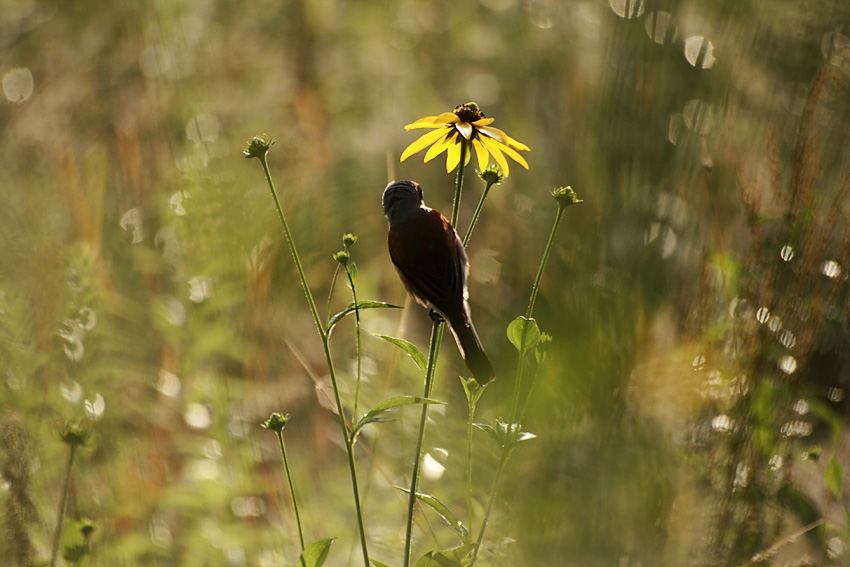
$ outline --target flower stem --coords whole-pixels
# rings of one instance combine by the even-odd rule
[[[473,567],[477,559],[480,548],[489,519],[503,471],[510,455],[510,450],[503,446],[503,449],[499,464],[488,498],[488,500],[480,529],[471,560],[468,567]]]
[[[565,208],[559,206],[553,226],[541,260],[535,280],[533,285],[525,317],[529,321],[532,317],[536,300],[538,294],[543,273],[548,261],[557,231]],[[515,423],[519,402],[523,371],[523,366],[522,361],[524,353],[520,352],[517,366],[517,370],[510,422],[511,424]],[[528,329],[528,324],[523,326],[522,340],[520,344],[525,344],[526,336]]]
[[[325,325],[329,324],[331,316],[331,305],[336,283],[339,273],[342,267],[339,263],[337,263],[329,288],[326,310],[326,321]]]
[[[471,237],[471,235],[477,222],[483,207],[484,202],[493,184],[491,181],[487,181],[483,192],[475,211],[466,234],[463,239],[463,245],[466,247]]]
[[[357,366],[357,371],[355,393],[353,412],[353,420],[357,420],[358,409],[361,386],[362,366],[361,329],[361,324],[359,312],[357,305],[357,299],[355,282],[347,265],[345,270],[352,294],[352,299],[354,304],[356,348]]]
[[[420,416],[417,441],[411,478],[411,485],[409,493],[403,563],[404,567],[409,567],[413,519],[415,507],[422,448],[423,444],[429,404],[423,404]],[[424,391],[424,398],[430,397],[433,386],[433,381],[439,350],[439,346],[444,332],[444,321],[438,319],[433,322],[429,351],[429,356]],[[461,151],[451,218],[451,226],[456,226],[459,213],[462,192],[464,167],[468,150],[468,142],[461,140]]]
[[[504,468],[516,443],[508,439],[502,449],[499,466],[491,488],[485,512],[471,561],[469,567],[474,565],[488,523],[491,510]],[[559,208],[547,243],[545,248],[532,289],[525,317],[529,321],[532,317],[544,270],[547,264],[558,228],[565,208],[559,203]],[[519,350],[517,369],[511,415],[506,435],[519,435],[520,429],[516,421],[523,374],[523,359],[526,352]],[[521,346],[525,344],[529,324],[525,324],[520,342]]]
[[[305,294],[318,331],[320,335],[325,336],[326,332],[320,319],[318,311],[308,284],[306,278],[290,229],[284,215],[270,172],[265,153],[259,159],[269,186],[285,235],[287,243],[296,266],[302,288]]]
[[[472,486],[472,443],[474,423],[475,403],[469,404],[469,416],[467,430],[467,517],[468,529],[471,534],[473,529]]]
[[[411,481],[408,502],[403,565],[409,567],[413,520],[415,508],[422,448],[429,404],[424,403],[421,410],[417,441],[415,451],[415,458],[411,475]],[[433,324],[430,342],[428,363],[423,397],[429,398],[431,394],[435,369],[444,328],[444,322],[440,319],[436,319]]]
[[[453,203],[452,215],[450,220],[452,227],[456,227],[458,221],[464,174],[465,164],[468,152],[469,152],[469,142],[464,139],[461,140],[460,158],[456,182],[456,188]]]
[[[358,523],[361,546],[363,554],[364,567],[370,567],[370,563],[362,514],[355,463],[353,452],[354,445],[350,430],[347,425],[329,345],[329,336],[323,325],[310,289],[291,233],[283,212],[269,169],[265,151],[258,156],[267,180],[285,235],[289,248],[294,260],[303,290],[307,299],[316,327],[322,341],[323,347],[334,394],[341,430],[345,441],[352,485],[353,495]]]
[[[305,542],[303,534],[302,525],[298,508],[296,495],[289,466],[283,438],[282,428],[276,432],[278,437],[286,476],[287,480],[296,521],[302,554],[305,548]]]
[[[64,480],[64,484],[59,507],[57,518],[52,552],[50,566],[53,567],[55,566],[59,550],[61,539],[62,528],[66,506],[72,468],[75,456],[77,446],[74,444],[70,444],[70,452]]]

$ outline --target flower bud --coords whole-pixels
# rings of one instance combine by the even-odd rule
[[[579,199],[573,189],[570,186],[557,188],[553,191],[552,195],[558,203],[561,209],[571,205],[575,205],[584,201]]]
[[[264,428],[280,433],[290,418],[290,414],[282,414],[274,411],[266,421],[260,425]]]

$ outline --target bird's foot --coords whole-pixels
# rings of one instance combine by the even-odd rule
[[[429,309],[429,316],[433,322],[443,321],[444,319],[438,312],[433,309]]]

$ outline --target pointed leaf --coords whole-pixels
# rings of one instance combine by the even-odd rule
[[[507,335],[510,341],[521,354],[523,354],[537,343],[540,338],[540,330],[534,318],[529,319],[523,316],[519,316],[508,325],[507,331]]]
[[[347,266],[347,270],[349,279],[348,287],[353,290],[357,283],[358,279],[359,272],[356,263],[352,262]]]
[[[491,439],[501,448],[512,450],[520,443],[537,437],[534,433],[521,431],[521,424],[509,424],[498,419],[495,419],[495,427],[487,424],[476,423],[472,424],[479,429],[486,432]]]
[[[426,372],[427,366],[427,360],[423,353],[414,345],[408,341],[398,338],[380,334],[374,334],[372,335],[383,339],[397,346],[406,352],[413,360],[416,365],[423,373]]]
[[[473,410],[484,391],[486,384],[483,386],[473,377],[466,378],[468,377],[459,376],[461,382],[468,402],[468,408]]]
[[[825,484],[832,495],[836,498],[840,498],[842,492],[843,480],[843,471],[834,454],[832,455],[826,467],[825,474]]]
[[[374,566],[375,567],[389,567],[388,565],[371,557],[370,556],[370,561]]]
[[[408,396],[396,396],[384,400],[378,403],[357,422],[353,429],[352,435],[356,436],[365,425],[372,423],[390,421],[388,418],[380,417],[386,413],[392,411],[400,407],[408,405],[428,403],[429,404],[445,404],[445,402],[428,398]]]
[[[501,438],[494,428],[488,424],[478,423],[474,423],[473,426],[483,431],[487,434],[489,438],[493,440],[499,448],[503,448],[503,442]]]
[[[437,560],[432,557],[433,552],[428,552],[417,560],[414,564],[414,567],[443,567]],[[459,565],[456,567],[460,567]]]
[[[447,526],[459,535],[464,544],[469,543],[469,533],[467,529],[447,506],[432,495],[421,493],[416,494],[417,499],[430,507],[439,514]],[[410,493],[409,489],[402,488],[397,486],[396,488],[408,494]]]
[[[327,559],[329,553],[330,547],[334,540],[332,539],[326,539],[308,544],[302,553],[299,564],[303,567],[321,567]]]
[[[414,567],[463,567],[463,561],[476,546],[473,544],[466,544],[455,548],[444,550],[426,552],[414,565]]]
[[[356,304],[352,302],[342,311],[334,315],[328,322],[328,334],[331,330],[342,318],[358,309],[361,310],[369,309],[390,308],[399,308],[401,307],[384,302],[364,300],[365,301],[358,301]]]

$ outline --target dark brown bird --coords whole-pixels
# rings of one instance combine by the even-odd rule
[[[461,240],[448,220],[439,212],[424,205],[422,190],[418,183],[411,181],[397,181],[389,184],[383,194],[383,209],[389,223],[388,246],[390,257],[405,287],[418,303],[434,311],[447,322],[468,368],[479,383],[484,384],[494,378],[494,370],[484,351],[471,319],[467,290],[468,258]]]

